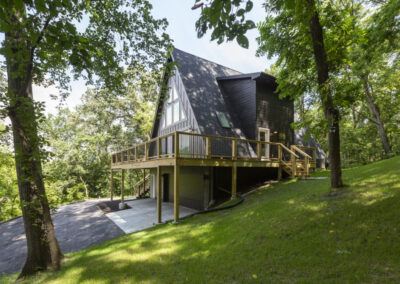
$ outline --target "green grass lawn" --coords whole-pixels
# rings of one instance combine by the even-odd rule
[[[177,225],[165,224],[143,231],[123,236],[87,250],[67,255],[67,260],[58,273],[44,273],[29,281],[43,283],[128,283],[132,282],[159,283],[294,283],[400,283],[400,156],[368,165],[344,170],[344,182],[349,185],[337,197],[327,197],[330,180],[290,180],[268,186],[246,197],[246,201],[235,208],[199,216],[185,220]],[[313,174],[317,176],[328,176],[328,171]],[[16,279],[14,275],[4,281]]]

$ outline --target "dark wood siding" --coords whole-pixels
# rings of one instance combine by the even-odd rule
[[[219,83],[230,114],[233,123],[235,127],[240,128],[245,135],[247,139],[255,139],[256,111],[256,102],[255,98],[256,88],[256,82],[250,78],[244,78],[246,79],[226,80],[221,80]]]
[[[292,100],[286,97],[287,98],[280,99],[278,94],[275,93],[276,87],[257,81],[256,88],[256,132],[260,126],[261,127],[270,129],[271,134],[277,130],[278,134],[272,136],[271,141],[279,142],[284,142],[287,147],[294,143],[294,132],[290,125],[294,120],[294,105]],[[282,135],[283,133],[286,138],[282,141]]]

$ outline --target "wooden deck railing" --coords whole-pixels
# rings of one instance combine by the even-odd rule
[[[112,154],[111,159],[111,165],[120,165],[120,164],[141,162],[159,159],[166,159],[185,158],[189,159],[236,160],[259,161],[277,161],[291,166],[293,170],[300,164],[308,172],[308,167],[315,167],[316,157],[316,153],[315,148],[293,145],[289,148],[281,143],[235,138],[184,132],[175,132],[151,139],[145,142]],[[306,152],[312,151],[311,155]]]

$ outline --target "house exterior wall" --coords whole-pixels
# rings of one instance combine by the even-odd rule
[[[180,167],[179,188],[180,205],[199,210],[204,210],[208,205],[210,198],[211,187],[210,186],[209,167]],[[169,201],[173,203],[174,197],[174,186],[173,167],[161,167],[161,176],[169,175],[168,181],[169,193]],[[151,169],[150,174],[151,183],[150,184],[150,198],[157,198],[156,185],[156,179],[157,169]],[[164,195],[163,191],[162,187],[162,195]]]
[[[231,117],[235,126],[241,129],[248,139],[255,139],[256,109],[256,102],[255,98],[256,88],[256,82],[250,78],[246,78],[242,79],[228,80],[223,80],[219,81],[220,86],[229,110],[231,114]]]
[[[294,120],[294,105],[292,100],[286,97],[281,100],[275,92],[276,87],[263,83],[257,81],[256,88],[256,134],[259,128],[269,128],[271,134],[277,130],[278,134],[271,137],[271,141],[276,142],[282,142],[287,146],[294,144],[294,131],[291,127],[291,124]],[[283,133],[285,137],[281,137]]]

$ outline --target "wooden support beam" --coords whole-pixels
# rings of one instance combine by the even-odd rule
[[[160,158],[161,152],[161,140],[158,136],[157,143],[157,157]]]
[[[178,163],[176,163],[174,167],[174,222],[178,222],[179,218],[179,183],[180,171],[180,167]]]
[[[291,164],[292,167],[291,172],[292,170],[291,177],[294,178],[296,176],[297,168],[296,156],[292,153],[291,154],[291,162],[292,166]],[[294,153],[294,149],[292,148],[291,149]]]
[[[257,159],[260,160],[261,158],[261,142],[257,142]]]
[[[309,176],[309,165],[310,167],[309,158],[307,157],[305,157],[304,172],[305,170],[305,177]]]
[[[113,200],[113,196],[114,192],[113,185],[113,172],[111,169],[110,184],[110,198],[112,202]]]
[[[149,145],[147,141],[145,144],[145,155],[144,159],[145,161],[148,160]]]
[[[157,221],[158,223],[162,223],[162,199],[161,180],[161,168],[159,165],[157,168],[157,175],[156,179],[157,179],[156,183],[157,189]]]
[[[139,159],[138,148],[136,145],[135,150],[135,161],[137,161]]]
[[[125,175],[125,171],[123,168],[121,171],[121,203],[124,204],[124,185]]]
[[[233,163],[232,168],[232,194],[231,198],[233,199],[236,198],[237,190],[237,167],[236,163]]]
[[[146,176],[146,169],[143,169],[143,196],[145,194],[145,190]]]
[[[211,139],[210,137],[206,137],[206,158],[209,159],[211,158]]]
[[[237,160],[237,140],[232,140],[232,158],[233,160]]]
[[[278,180],[280,181],[282,178],[282,166],[281,164],[278,168]]]
[[[175,158],[179,158],[179,133],[177,132],[175,132],[174,139],[174,150]]]

